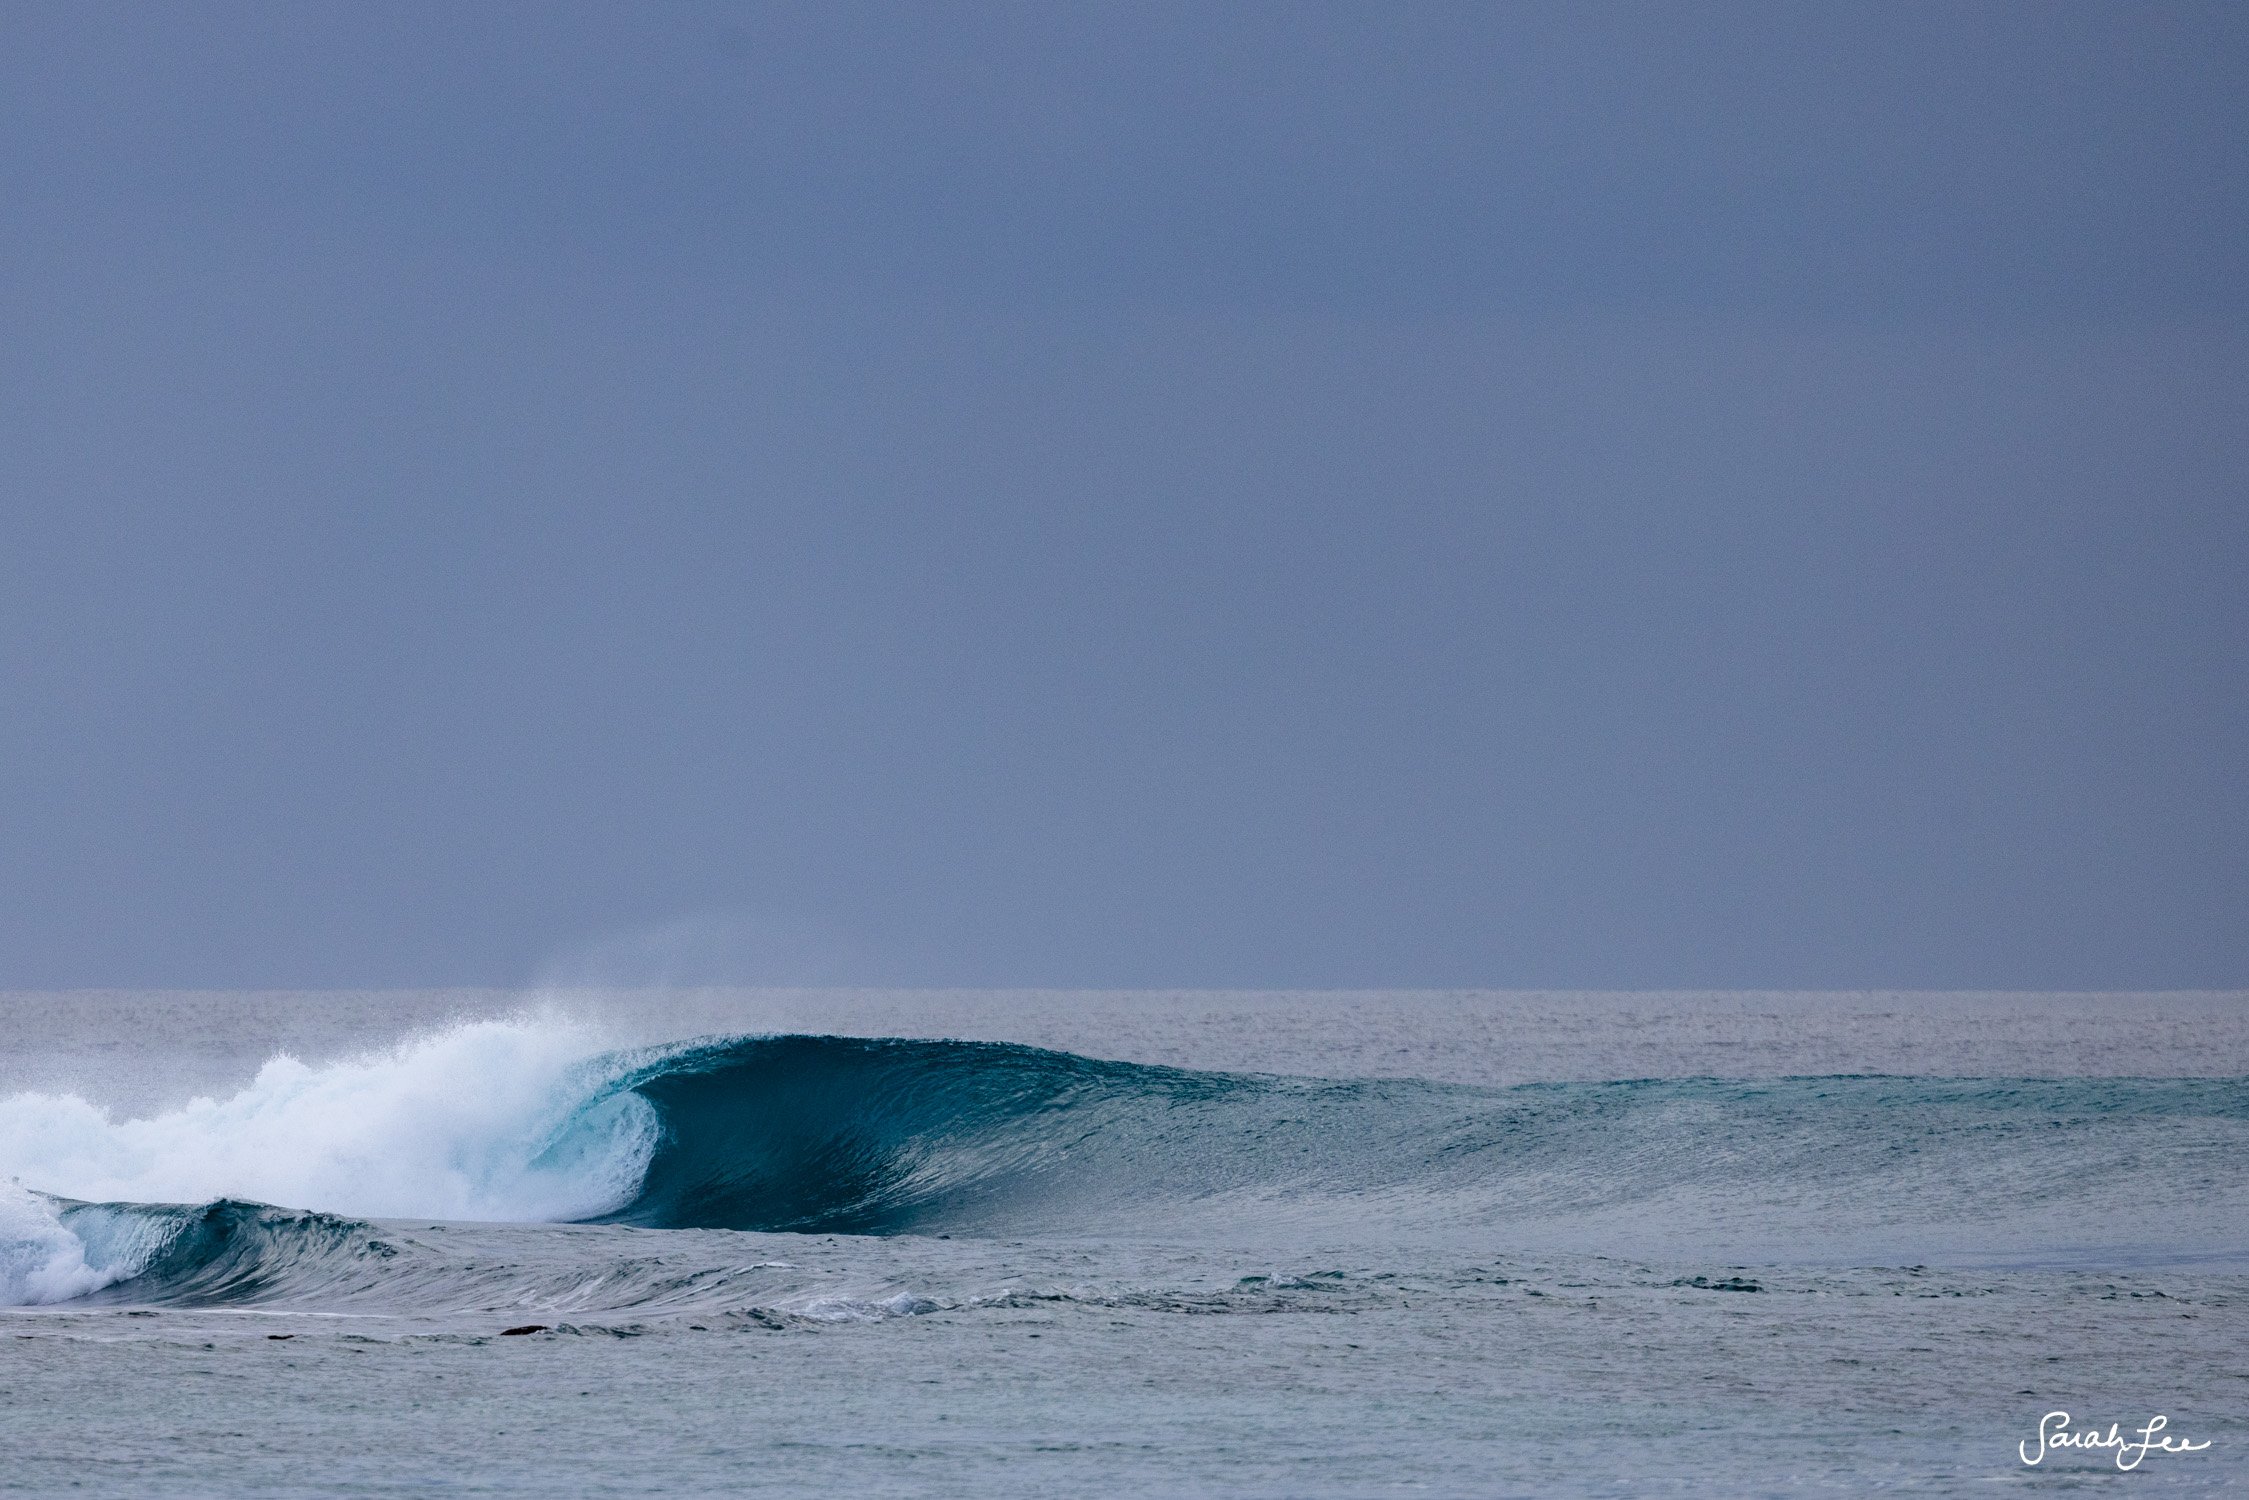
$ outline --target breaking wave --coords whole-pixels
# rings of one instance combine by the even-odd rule
[[[848,1234],[1086,1234],[1346,1242],[1402,1235],[1640,1255],[1784,1247],[1793,1255],[1920,1257],[1966,1251],[2053,1261],[2078,1246],[2136,1255],[2234,1256],[2249,1203],[2249,1080],[1957,1080],[1902,1078],[1648,1081],[1487,1089],[1409,1081],[1329,1081],[1190,1072],[1001,1044],[812,1036],[735,1037],[623,1051],[560,1021],[477,1022],[382,1055],[315,1067],[278,1057],[236,1096],[124,1121],[74,1095],[22,1094],[0,1101],[0,1304],[54,1303],[89,1297],[206,1301],[371,1294],[407,1274],[375,1220],[540,1222]]]

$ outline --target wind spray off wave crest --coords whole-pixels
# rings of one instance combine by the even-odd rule
[[[0,1181],[80,1200],[178,1204],[243,1199],[356,1215],[559,1222],[596,1217],[624,1205],[638,1189],[660,1129],[653,1108],[633,1093],[605,1089],[615,1064],[594,1032],[564,1021],[527,1019],[476,1022],[408,1042],[386,1053],[313,1067],[286,1055],[269,1060],[247,1087],[227,1099],[202,1098],[148,1119],[121,1120],[76,1095],[20,1094],[0,1101]]]

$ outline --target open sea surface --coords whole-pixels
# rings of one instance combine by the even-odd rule
[[[0,993],[0,1492],[93,1495],[1756,1495],[2249,1488],[2249,995],[678,991]],[[2151,1452],[2125,1472],[2114,1449],[2024,1451],[2052,1411],[2128,1437],[2160,1413],[2193,1451]]]

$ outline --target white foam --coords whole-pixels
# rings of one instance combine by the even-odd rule
[[[119,1271],[87,1264],[87,1246],[61,1222],[53,1203],[7,1182],[0,1182],[0,1306],[40,1305],[84,1296],[117,1279]]]
[[[802,1299],[783,1299],[782,1308],[810,1321],[825,1322],[868,1322],[921,1315],[942,1310],[940,1302],[909,1292],[902,1291],[881,1299],[829,1295]]]
[[[314,1067],[284,1055],[267,1062],[250,1085],[225,1099],[198,1098],[167,1114],[125,1121],[73,1094],[24,1093],[0,1101],[0,1181],[80,1200],[188,1203],[231,1197],[356,1216],[558,1222],[595,1216],[628,1202],[645,1171],[658,1131],[653,1108],[631,1093],[596,1100],[604,1078],[594,1061],[606,1050],[598,1033],[561,1019],[475,1022],[409,1042],[387,1053]],[[77,1284],[67,1249],[24,1210],[10,1206],[0,1233],[0,1275],[46,1289]]]

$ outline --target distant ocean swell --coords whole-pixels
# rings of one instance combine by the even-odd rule
[[[526,1020],[469,1025],[380,1056],[316,1068],[277,1058],[240,1095],[124,1122],[71,1095],[22,1094],[0,1101],[0,1303],[318,1300],[398,1290],[415,1273],[371,1219],[545,1222],[861,1234],[1036,1234],[1353,1244],[1389,1236],[1649,1256],[1725,1253],[1901,1262],[1922,1255],[2242,1258],[2235,1230],[2249,1204],[2249,1080],[1957,1080],[1879,1077],[1583,1083],[1485,1089],[1407,1081],[1325,1081],[1189,1072],[1000,1044],[794,1036],[730,1038],[615,1052],[567,1023]]]

